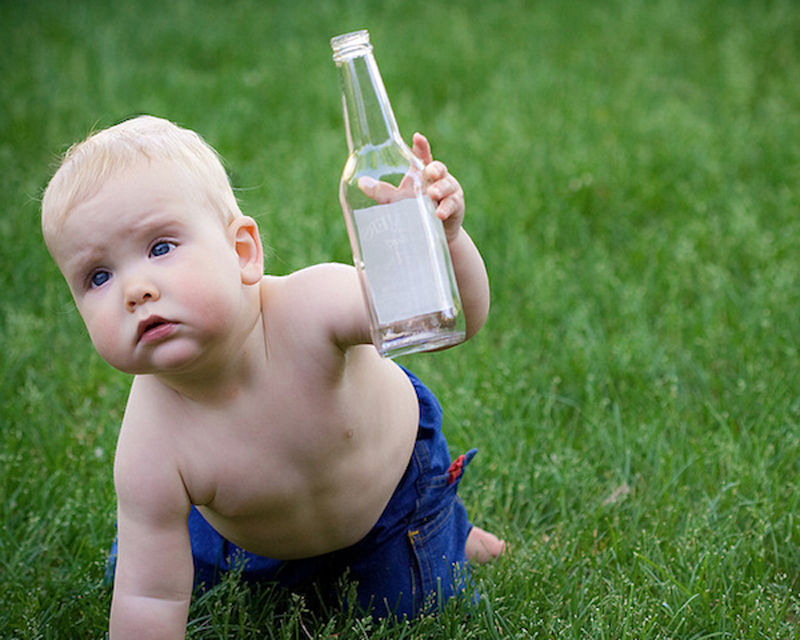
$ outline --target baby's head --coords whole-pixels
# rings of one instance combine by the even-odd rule
[[[223,166],[216,152],[197,133],[180,127],[167,120],[151,116],[140,116],[95,133],[68,150],[59,168],[46,188],[42,203],[42,226],[45,242],[52,251],[62,225],[74,208],[96,194],[106,181],[142,162],[165,161],[181,169],[225,225],[242,215]]]
[[[97,351],[113,366],[129,373],[173,372],[205,362],[203,353],[220,351],[247,334],[260,310],[259,285],[263,276],[263,256],[256,222],[240,212],[223,166],[214,151],[197,134],[155,117],[138,117],[95,134],[71,148],[45,191],[42,207],[42,227],[47,246],[65,277]]]

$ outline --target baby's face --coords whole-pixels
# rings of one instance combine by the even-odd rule
[[[197,184],[167,162],[142,163],[108,180],[94,196],[77,206],[66,218],[57,238],[51,244],[52,253],[69,285],[92,340],[99,354],[116,368],[129,373],[189,372],[213,346],[223,344],[241,306],[241,280],[238,257],[225,225],[198,191]]]

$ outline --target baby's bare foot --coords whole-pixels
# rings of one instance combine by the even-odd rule
[[[468,561],[479,564],[487,563],[495,559],[504,552],[506,548],[506,544],[495,535],[474,525],[466,541],[465,550]]]

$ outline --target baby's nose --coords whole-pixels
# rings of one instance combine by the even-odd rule
[[[156,300],[159,296],[156,287],[151,283],[140,280],[135,282],[130,283],[126,290],[126,305],[129,310],[132,310],[143,303]]]

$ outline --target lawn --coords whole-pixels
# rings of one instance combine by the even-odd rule
[[[451,603],[442,614],[395,626],[372,622],[345,608],[320,615],[298,600],[228,581],[193,602],[188,638],[792,638],[800,621],[800,20],[800,6],[791,0],[657,0],[460,2],[136,1],[0,3],[0,164],[0,288],[0,635],[4,638],[103,638],[110,598],[103,567],[114,532],[113,452],[130,380],[97,358],[39,231],[39,198],[62,152],[90,132],[142,112],[164,116],[201,133],[223,156],[244,211],[258,219],[267,249],[266,270],[279,275],[317,261],[351,259],[336,190],[346,151],[338,83],[327,39],[345,31],[367,27],[403,135],[421,130],[467,191],[467,227],[485,257],[493,287],[492,317],[479,335],[456,350],[403,358],[440,397],[453,453],[479,448],[461,490],[474,521],[505,536],[511,553],[475,573],[479,603]]]

